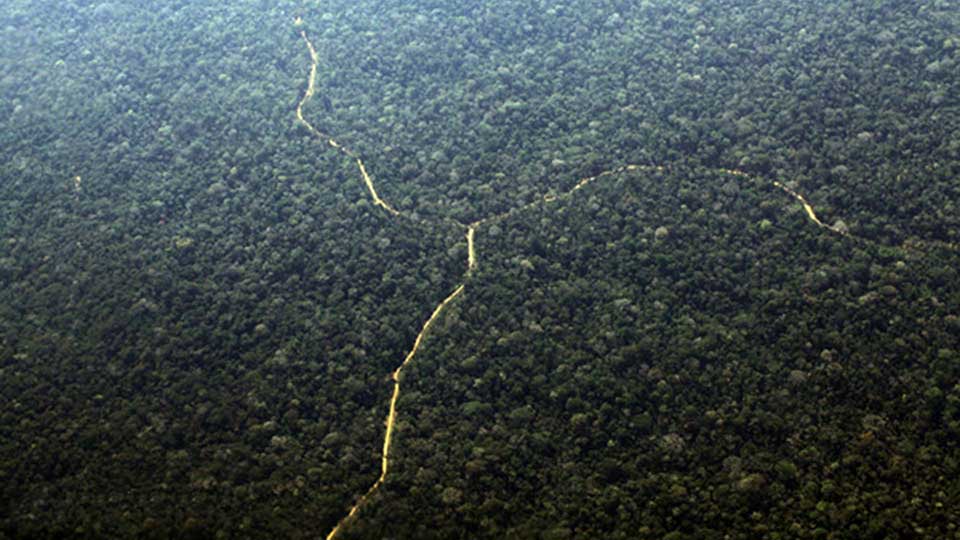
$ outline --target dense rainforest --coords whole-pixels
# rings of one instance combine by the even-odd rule
[[[394,372],[437,305],[462,283],[464,289],[438,316],[402,373],[388,477],[338,532],[337,538],[960,539],[960,6],[955,1],[845,0],[497,0],[477,2],[375,0],[191,2],[7,0],[0,16],[0,538],[313,538],[325,536],[378,478]],[[355,161],[296,120],[298,103],[312,126],[361,157],[380,194],[401,216],[374,205]],[[467,272],[468,248],[461,225],[494,217],[475,229],[476,266]],[[303,102],[312,65],[305,35],[317,50],[315,96]],[[640,167],[604,175],[572,192],[581,180],[631,163]],[[790,190],[802,195],[826,226],[818,226]]]

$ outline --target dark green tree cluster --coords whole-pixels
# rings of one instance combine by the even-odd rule
[[[956,302],[960,298],[952,258],[939,259],[900,250],[887,254],[815,228],[795,202],[778,192],[696,166],[664,174],[631,174],[597,186],[568,203],[530,212],[480,232],[484,265],[418,362],[405,373],[404,418],[397,436],[398,469],[367,518],[357,522],[353,537],[450,538],[471,530],[471,537],[618,538],[895,537],[949,537],[957,521],[958,432]]]

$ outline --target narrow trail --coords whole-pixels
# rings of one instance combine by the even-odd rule
[[[778,188],[785,193],[797,200],[802,206],[810,220],[820,227],[842,236],[851,236],[845,231],[826,224],[818,218],[813,208],[802,195],[777,180],[772,180],[772,185]],[[734,169],[721,169],[722,172],[738,177],[754,180],[752,176],[742,171]]]
[[[318,64],[318,53],[303,28],[300,34],[309,52],[311,62],[306,90],[296,106],[296,118],[313,135],[331,147],[354,161],[372,202],[391,215],[424,224],[436,225],[442,222],[452,224],[464,230],[467,247],[466,269],[462,280],[456,288],[437,305],[418,333],[410,350],[396,369],[391,374],[393,389],[385,424],[385,431],[381,456],[381,472],[375,482],[356,500],[347,513],[327,535],[326,540],[333,540],[386,481],[390,465],[389,461],[396,421],[402,371],[414,358],[431,327],[453,301],[462,295],[467,285],[469,276],[476,270],[479,262],[475,241],[477,230],[482,226],[506,219],[536,207],[568,199],[587,186],[599,180],[628,172],[667,172],[669,168],[659,165],[647,165],[627,164],[579,180],[577,184],[563,193],[542,195],[527,203],[498,214],[492,215],[470,223],[464,223],[452,218],[442,217],[433,221],[413,217],[399,211],[379,196],[372,179],[359,155],[318,129],[304,117],[303,108],[315,93]],[[811,222],[833,234],[862,243],[878,245],[873,241],[851,235],[846,229],[828,225],[819,219],[812,205],[799,193],[778,180],[764,179],[736,169],[717,168],[715,172],[721,172],[755,183],[772,185],[800,204]],[[899,247],[907,251],[915,251],[931,245],[943,248],[956,249],[954,244],[936,241],[914,241]],[[298,28],[303,22],[298,17],[294,23]]]
[[[315,136],[326,141],[328,145],[354,160],[359,170],[373,202],[394,216],[401,216],[399,212],[379,196],[364,164],[357,154],[342,145],[334,139],[321,132],[303,117],[303,106],[315,93],[316,76],[318,65],[318,55],[312,43],[307,37],[305,31],[301,29],[300,34],[307,46],[311,59],[311,66],[308,81],[308,85],[301,100],[297,103],[296,112],[297,119]],[[303,22],[298,18],[294,23],[299,26]]]
[[[389,406],[389,410],[385,424],[385,434],[382,448],[381,467],[381,472],[378,478],[350,509],[348,513],[326,536],[327,540],[333,539],[345,524],[350,520],[385,481],[389,466],[389,455],[397,413],[396,405],[400,394],[400,378],[402,370],[415,356],[429,328],[440,315],[446,306],[462,293],[465,287],[465,283],[461,283],[454,291],[438,304],[418,334],[411,349],[402,362],[392,373],[393,391]]]

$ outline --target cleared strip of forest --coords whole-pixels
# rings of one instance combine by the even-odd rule
[[[628,172],[641,172],[660,173],[669,171],[668,166],[627,164],[579,180],[576,185],[563,193],[542,195],[532,201],[499,214],[492,215],[470,223],[463,223],[451,218],[440,218],[466,230],[467,256],[466,272],[463,279],[455,289],[436,306],[416,337],[410,351],[392,374],[393,390],[386,421],[380,475],[367,491],[357,499],[346,514],[326,536],[327,540],[333,539],[370,499],[385,482],[389,468],[389,459],[397,413],[396,405],[400,394],[400,376],[402,371],[414,358],[433,323],[438,319],[448,305],[464,292],[469,275],[479,264],[475,243],[476,232],[481,226],[503,220],[533,208],[567,199],[585,187],[596,181]],[[391,215],[433,225],[441,223],[415,218],[399,211],[379,196],[374,183],[359,155],[318,129],[304,117],[303,108],[315,93],[318,64],[318,55],[315,48],[302,28],[300,34],[308,50],[311,60],[306,90],[296,106],[296,118],[312,134],[355,162],[372,202]],[[839,236],[861,243],[875,245],[872,241],[850,234],[845,226],[829,225],[819,219],[813,207],[803,195],[780,181],[761,178],[737,169],[718,168],[714,171],[760,184],[772,185],[799,203],[810,221],[819,227]],[[913,241],[897,248],[912,251],[926,247],[937,247],[956,250],[956,245],[943,242]],[[300,26],[303,22],[298,18],[294,24]]]

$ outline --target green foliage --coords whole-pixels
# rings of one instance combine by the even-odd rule
[[[61,3],[13,0],[0,9],[0,458],[0,537],[299,538],[325,533],[378,477],[391,374],[435,305],[466,278],[466,292],[444,312],[405,371],[388,482],[343,532],[343,538],[950,538],[960,524],[960,356],[957,212],[960,147],[958,16],[947,2],[840,1],[476,2],[332,0],[321,5],[287,2]],[[298,29],[308,32],[320,53],[317,93],[304,112],[316,125],[361,155],[385,200],[431,224],[392,218],[370,203],[353,161],[329,150],[293,120],[310,64]],[[478,269],[464,278],[466,243],[448,218],[469,222],[513,209],[625,163],[669,165],[663,172],[637,171],[604,177],[567,198],[526,209],[477,229]],[[842,222],[861,243],[815,228],[800,205],[768,182],[774,178],[797,188],[829,225]],[[733,177],[723,168],[739,168],[757,177]],[[923,239],[930,249],[901,247]]]

